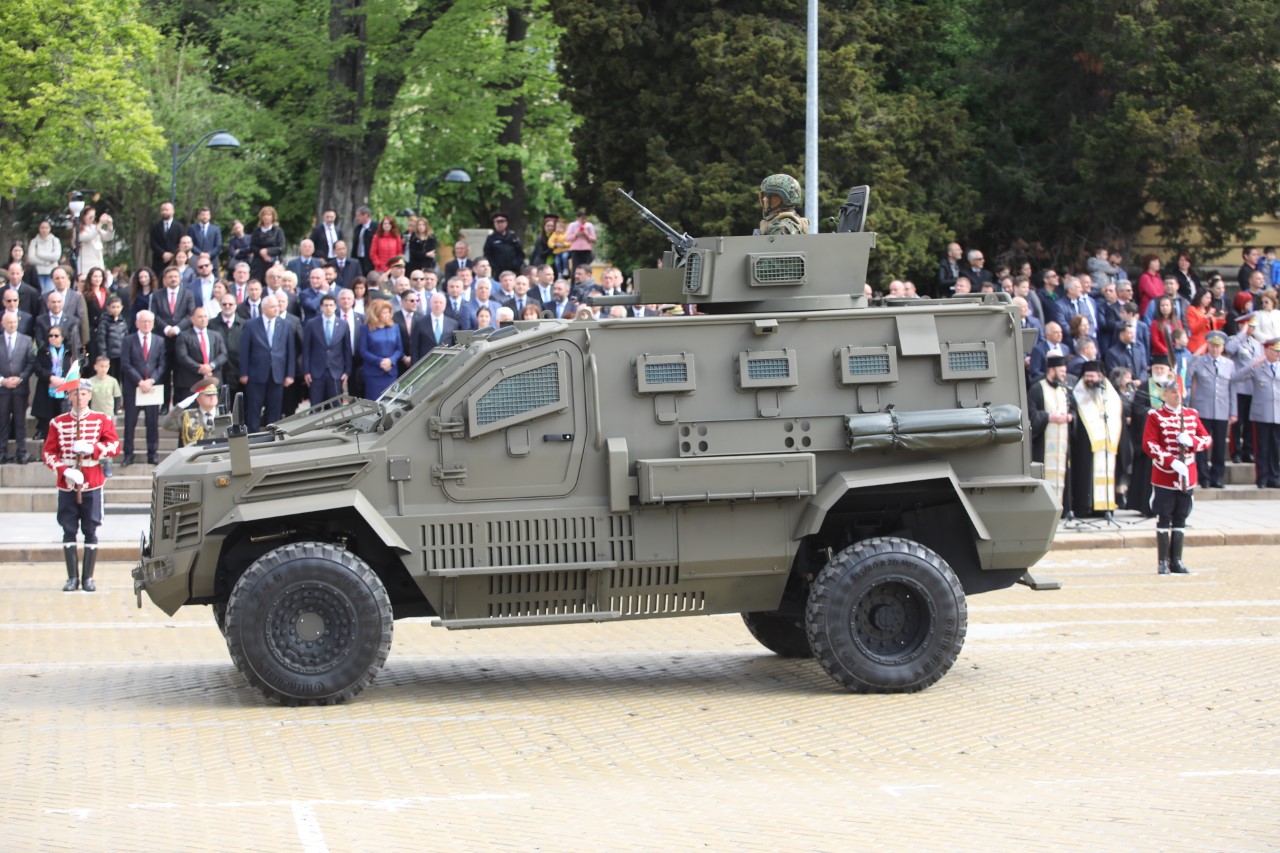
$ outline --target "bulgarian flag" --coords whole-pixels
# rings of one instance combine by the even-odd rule
[[[62,383],[56,387],[56,391],[64,393],[74,389],[79,385],[80,379],[80,361],[77,357],[73,363]]]

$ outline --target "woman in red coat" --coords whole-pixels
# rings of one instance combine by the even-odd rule
[[[1153,362],[1158,359],[1167,362],[1173,343],[1173,333],[1183,327],[1173,307],[1173,303],[1171,298],[1167,296],[1161,296],[1158,301],[1156,310],[1150,324],[1151,340],[1151,349]]]
[[[1143,258],[1144,270],[1139,279],[1137,296],[1138,296],[1140,314],[1145,315],[1147,306],[1152,299],[1158,299],[1164,292],[1163,278],[1160,274],[1161,262],[1156,255],[1148,255]]]
[[[369,256],[373,263],[374,269],[381,272],[387,271],[390,259],[403,254],[403,242],[394,219],[389,215],[382,218],[377,232],[372,239]]]

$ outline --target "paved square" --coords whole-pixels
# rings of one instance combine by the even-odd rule
[[[781,660],[757,645],[736,617],[698,617],[618,624],[448,633],[420,621],[397,623],[391,658],[372,687],[346,707],[294,709],[265,705],[238,675],[206,608],[185,609],[172,621],[149,605],[135,610],[127,564],[104,565],[98,594],[62,594],[60,566],[9,564],[0,575],[0,850],[813,850],[1262,850],[1280,847],[1280,595],[1273,547],[1188,548],[1191,578],[1158,578],[1149,549],[1055,552],[1039,572],[1065,581],[1062,591],[1036,593],[1021,587],[970,599],[970,636],[955,668],[929,691],[908,696],[858,696],[840,692],[814,662]]]

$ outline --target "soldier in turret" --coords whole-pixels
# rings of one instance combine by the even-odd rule
[[[798,214],[796,209],[802,202],[802,191],[800,183],[794,178],[785,174],[775,174],[763,180],[760,189],[760,199],[762,215],[758,231],[762,235],[788,235],[809,233],[809,221]]]

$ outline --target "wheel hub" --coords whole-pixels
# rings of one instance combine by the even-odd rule
[[[851,631],[855,642],[869,655],[885,663],[899,663],[912,657],[922,646],[928,635],[930,622],[927,601],[914,586],[901,580],[889,580],[874,585],[858,601],[851,618]]]
[[[349,652],[356,621],[356,614],[349,599],[327,584],[308,582],[287,587],[270,607],[271,617],[267,625],[267,641],[272,654],[281,664],[298,673],[317,674],[337,667]]]

